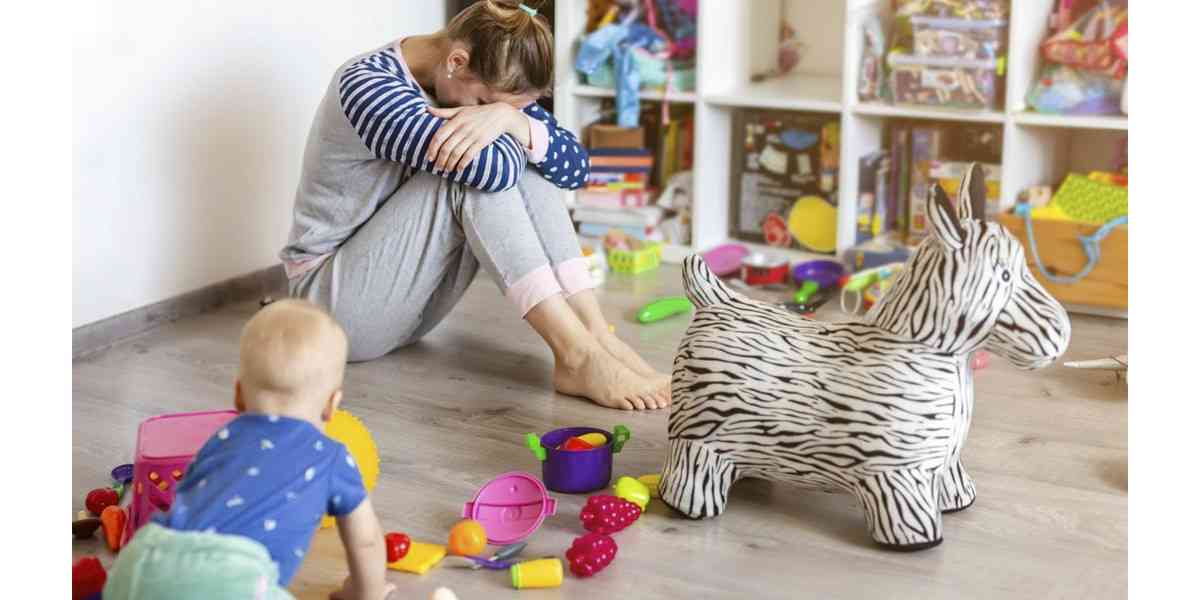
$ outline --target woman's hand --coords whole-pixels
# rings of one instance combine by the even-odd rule
[[[504,102],[496,102],[489,104],[451,108],[428,108],[430,114],[447,120],[433,137],[428,148],[427,160],[433,160],[436,168],[445,172],[455,172],[466,168],[475,160],[483,149],[505,133],[510,133],[525,145],[529,144],[528,122],[523,114],[512,105]]]

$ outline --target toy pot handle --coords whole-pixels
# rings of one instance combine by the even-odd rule
[[[540,461],[546,461],[546,450],[541,446],[540,439],[535,433],[527,433],[525,437],[526,444],[536,458]]]
[[[631,436],[629,429],[623,425],[616,425],[614,429],[614,439],[612,449],[613,453],[619,453],[621,450],[625,442],[629,440]]]

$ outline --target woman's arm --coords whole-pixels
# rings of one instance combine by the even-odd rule
[[[396,161],[487,192],[506,190],[516,185],[526,161],[525,153],[520,144],[509,135],[502,135],[480,149],[477,159],[461,171],[449,172],[438,168],[433,160],[426,156],[432,138],[447,121],[429,112],[427,104],[415,85],[406,78],[400,64],[387,49],[364,58],[346,68],[339,81],[339,95],[343,111],[366,146],[376,157]]]
[[[559,126],[555,118],[535,102],[526,107],[523,111],[531,120],[531,127],[545,127],[545,152],[538,156],[540,150],[538,140],[541,134],[535,131],[531,135],[534,147],[529,153],[529,160],[542,176],[557,186],[566,189],[578,189],[586,184],[589,173],[589,158],[586,151],[571,132]]]

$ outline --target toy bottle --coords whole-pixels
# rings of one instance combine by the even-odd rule
[[[510,569],[513,587],[517,589],[554,588],[561,586],[563,579],[563,569],[561,560],[557,558],[548,558],[523,562],[513,565]]]

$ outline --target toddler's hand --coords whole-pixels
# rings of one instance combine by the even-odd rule
[[[370,598],[359,592],[352,577],[347,577],[344,581],[342,588],[330,594],[330,600],[386,600],[397,587],[391,582],[386,582],[381,596]]]

